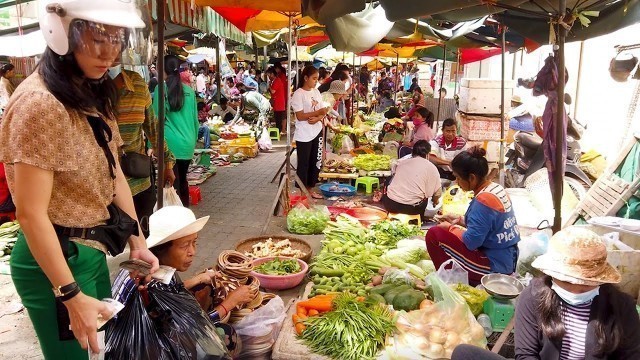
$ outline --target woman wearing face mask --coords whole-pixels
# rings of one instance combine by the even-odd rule
[[[119,147],[123,145],[115,118],[116,88],[106,72],[120,56],[125,43],[126,28],[141,28],[145,26],[133,3],[116,0],[95,1],[87,8],[85,0],[73,0],[63,2],[41,1],[40,24],[47,46],[35,72],[17,88],[8,105],[0,126],[0,160],[6,164],[7,178],[16,206],[18,219],[22,228],[11,256],[11,274],[13,282],[33,324],[45,359],[87,359],[87,345],[94,352],[99,352],[96,321],[99,316],[111,317],[107,307],[100,299],[110,297],[110,277],[105,254],[121,252],[127,240],[131,250],[130,256],[151,263],[154,271],[158,268],[158,260],[147,248],[139,227],[130,189],[118,163]],[[109,212],[118,208],[130,217],[121,216],[117,218],[132,225],[117,237],[105,229],[116,217]]]
[[[425,238],[428,251],[436,268],[453,257],[468,272],[470,284],[476,286],[485,274],[494,273],[513,274],[518,258],[518,244],[520,237],[513,208],[508,195],[503,187],[487,178],[489,172],[485,149],[474,147],[457,155],[451,162],[451,167],[457,183],[463,191],[474,191],[474,197],[464,217],[448,215],[442,218],[443,222],[428,231]]]
[[[550,240],[547,253],[537,258],[531,265],[544,273],[543,277],[534,279],[519,297],[516,308],[515,345],[515,358],[519,360],[545,359],[640,359],[640,322],[633,298],[622,292],[614,284],[621,282],[621,274],[607,262],[607,248],[601,237],[589,230],[579,226],[573,226],[556,233]],[[503,359],[495,354],[491,354],[482,349],[461,345],[454,351],[452,359]]]
[[[429,142],[433,139],[433,128],[434,116],[432,112],[423,107],[418,107],[412,118],[412,122],[414,127],[409,144],[401,146],[398,150],[399,158],[409,157],[412,152],[412,146],[418,141],[423,140]]]

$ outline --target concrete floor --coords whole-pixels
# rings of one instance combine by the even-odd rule
[[[285,157],[284,142],[274,143],[274,149],[268,153],[263,153],[235,167],[220,167],[216,175],[200,185],[202,196],[202,202],[192,208],[197,217],[209,215],[211,218],[199,235],[197,254],[191,269],[182,278],[187,278],[207,267],[215,266],[219,253],[224,250],[234,248],[239,241],[261,235],[277,191],[278,183],[269,183]],[[42,359],[42,355],[33,329],[25,310],[15,314],[0,317],[0,359],[20,360],[25,359]],[[0,275],[0,316],[8,305],[19,300],[9,275]],[[288,235],[285,217],[273,217],[269,223],[265,235]],[[319,251],[322,235],[310,236],[295,236],[310,242],[315,254]],[[108,260],[112,276],[117,272],[119,263],[129,257],[126,253]],[[278,293],[286,303],[291,298],[299,295],[303,289],[302,285],[296,288]]]

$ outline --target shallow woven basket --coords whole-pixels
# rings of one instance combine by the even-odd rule
[[[296,250],[300,250],[307,255],[300,259],[308,263],[309,263],[312,257],[312,250],[310,245],[304,240],[297,238],[289,236],[263,236],[261,237],[256,237],[247,239],[241,241],[236,245],[235,250],[243,254],[246,252],[252,252],[252,246],[257,243],[267,241],[270,237],[273,242],[278,242],[287,239],[291,242],[291,247]]]

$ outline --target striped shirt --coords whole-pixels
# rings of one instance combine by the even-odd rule
[[[156,150],[158,145],[157,130],[157,119],[152,107],[152,100],[146,82],[138,73],[122,69],[121,75],[124,85],[120,87],[120,95],[117,108],[118,117],[117,121],[121,136],[124,143],[122,147],[122,152],[134,152],[142,154],[146,154],[143,134],[150,140],[154,150]],[[145,178],[132,178],[126,177],[133,196],[147,189],[151,186],[151,180],[149,177]],[[164,149],[165,155],[165,167],[172,168],[175,161],[174,155],[170,152],[165,141]]]
[[[562,345],[560,357],[561,360],[581,360],[585,359],[585,343],[587,327],[590,315],[592,300],[587,303],[576,305],[572,305],[562,302],[562,320],[566,332],[562,340]]]

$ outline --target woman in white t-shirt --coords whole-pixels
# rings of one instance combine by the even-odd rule
[[[301,73],[302,81],[302,86],[294,92],[291,101],[291,106],[296,116],[294,140],[296,141],[296,148],[298,161],[297,168],[297,174],[303,183],[309,190],[314,198],[323,198],[320,194],[312,190],[318,181],[318,177],[321,169],[322,150],[320,146],[322,139],[323,119],[330,109],[324,104],[320,92],[315,88],[318,81],[319,73],[315,67],[311,66],[306,66]]]

